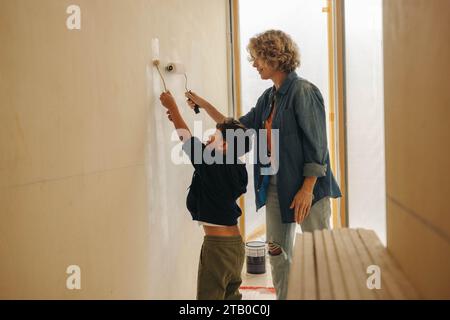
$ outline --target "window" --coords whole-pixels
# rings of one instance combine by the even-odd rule
[[[347,128],[348,204],[349,227],[362,227],[375,230],[381,240],[386,244],[386,214],[385,169],[383,76],[382,15],[382,0],[345,0],[345,9],[346,103]]]

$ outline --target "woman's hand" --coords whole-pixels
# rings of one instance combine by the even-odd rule
[[[170,111],[172,109],[177,108],[176,102],[175,101],[173,97],[169,91],[165,92],[163,92],[160,96],[160,100],[163,106],[169,110]],[[168,113],[169,116],[169,111]],[[169,119],[171,120],[170,117]]]
[[[205,108],[205,107],[208,103],[207,101],[193,92],[191,91],[187,91],[189,92],[185,92],[185,97],[186,95],[188,105],[192,108],[193,110],[196,105],[201,108]]]
[[[291,204],[290,209],[294,209],[295,219],[296,223],[300,224],[301,223],[302,223],[309,213],[311,208],[313,197],[313,196],[312,192],[309,192],[301,188],[297,193],[294,198]]]

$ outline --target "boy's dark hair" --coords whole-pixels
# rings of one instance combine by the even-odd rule
[[[242,123],[235,119],[231,118],[227,118],[221,123],[217,123],[216,127],[222,134],[223,140],[227,142],[228,145],[234,145],[234,157],[237,158],[245,154],[250,151],[251,145],[251,141],[250,136],[244,133],[248,130]],[[241,132],[237,131],[241,129]],[[242,146],[244,147],[242,150]]]

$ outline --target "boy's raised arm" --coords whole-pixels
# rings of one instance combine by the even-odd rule
[[[187,125],[182,117],[180,113],[177,105],[173,97],[169,91],[163,92],[160,96],[160,100],[163,106],[167,109],[167,113],[169,118],[173,123],[179,137],[181,141],[185,142],[192,137],[192,135]]]

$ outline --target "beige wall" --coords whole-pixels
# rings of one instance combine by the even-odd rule
[[[201,242],[201,230],[192,223],[185,208],[186,191],[192,172],[191,166],[176,166],[170,162],[170,151],[175,142],[170,142],[171,127],[156,101],[152,72],[147,78],[146,67],[151,57],[151,38],[159,37],[161,58],[176,59],[187,64],[192,89],[202,93],[215,102],[222,111],[227,110],[226,0],[75,0],[0,0],[0,298],[63,298],[195,298],[197,260]],[[67,6],[74,3],[80,5],[82,12],[82,31],[68,31],[65,26]],[[82,272],[82,291],[70,291],[65,288],[67,265],[78,264]],[[182,78],[167,77],[170,88],[184,107]],[[184,110],[188,123],[192,125],[195,115],[189,110]],[[210,127],[213,122],[205,121],[204,128]]]
[[[387,192],[388,198],[387,209],[388,247],[424,298],[450,298],[450,206],[449,202],[450,188],[450,90],[450,42],[448,41],[450,32],[450,2],[446,0],[389,0],[384,2],[385,113],[386,135]]]

